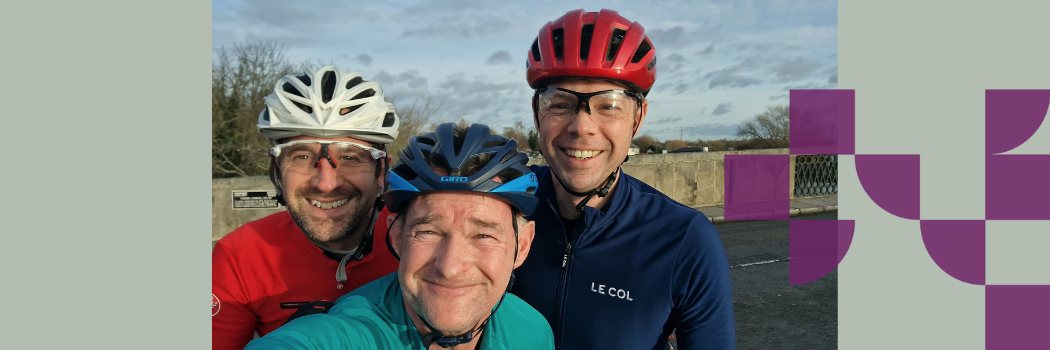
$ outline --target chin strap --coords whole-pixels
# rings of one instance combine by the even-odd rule
[[[458,345],[469,343],[473,339],[475,335],[480,334],[491,319],[502,303],[506,295],[514,284],[515,276],[512,272],[507,288],[496,305],[492,310],[487,318],[478,326],[474,329],[464,334],[457,336],[444,336],[431,325],[425,319],[422,315],[418,315],[420,319],[427,327],[431,329],[431,333],[426,334],[421,338],[424,348],[428,348],[435,343],[444,348],[449,348]]]
[[[584,199],[575,207],[577,212],[582,212],[584,208],[591,198],[596,194],[601,198],[606,196],[610,190],[620,169],[618,169],[611,173],[604,184],[589,191],[583,192],[576,192],[566,187],[561,179],[556,174],[553,170],[551,172],[558,180],[561,185],[561,187],[574,196],[579,197],[584,197]]]

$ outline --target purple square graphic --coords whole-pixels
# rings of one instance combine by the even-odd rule
[[[986,287],[986,350],[1003,350],[1050,349],[1050,285],[990,285]]]
[[[725,155],[725,179],[724,183],[725,203],[725,220],[788,220],[790,216],[790,155]]]
[[[986,155],[986,220],[1050,220],[1050,155]]]
[[[790,154],[855,154],[855,94],[853,90],[790,90],[789,95]]]

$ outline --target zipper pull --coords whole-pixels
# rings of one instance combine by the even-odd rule
[[[563,258],[562,264],[561,268],[566,268],[567,266],[567,262],[571,248],[571,244],[567,242],[564,253]]]

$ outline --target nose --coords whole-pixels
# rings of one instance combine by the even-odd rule
[[[433,262],[433,266],[444,278],[453,279],[460,274],[466,272],[470,267],[472,256],[468,242],[464,239],[459,237],[449,236],[438,248]]]
[[[577,109],[577,113],[568,126],[567,131],[573,134],[580,135],[588,135],[595,134],[597,127],[590,112],[590,104],[584,101]]]
[[[339,186],[341,179],[336,170],[327,159],[322,158],[317,164],[316,171],[313,182],[314,187],[323,192],[328,192],[333,190]]]

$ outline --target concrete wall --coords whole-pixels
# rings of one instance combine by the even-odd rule
[[[213,233],[212,237],[213,243],[243,224],[286,209],[282,206],[277,209],[233,209],[233,199],[232,192],[236,190],[255,190],[262,191],[275,189],[267,176],[257,176],[255,177],[213,179],[213,199],[212,206],[213,210],[212,225]]]
[[[633,155],[622,167],[624,172],[643,181],[682,204],[693,207],[715,206],[722,205],[724,200],[724,155],[729,154],[788,154],[788,149],[760,150],[724,152],[682,153],[651,155]],[[216,241],[234,229],[245,223],[285,209],[232,209],[232,190],[272,190],[273,186],[266,176],[245,178],[213,179],[213,241]],[[793,193],[795,157],[791,157],[791,193]],[[546,165],[545,159],[537,157],[529,161],[529,165]]]

